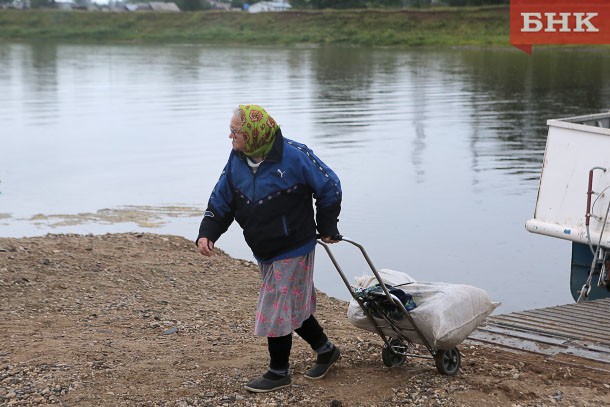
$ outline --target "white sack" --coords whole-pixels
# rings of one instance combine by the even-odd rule
[[[437,282],[414,282],[407,285],[399,286],[403,282],[414,281],[411,277],[406,274],[391,270],[378,270],[384,283],[397,287],[412,295],[417,307],[409,312],[414,322],[433,348],[447,350],[456,346],[468,337],[501,303],[492,302],[484,290],[470,285],[452,284]],[[357,302],[353,298],[349,304],[347,315],[351,323],[358,328],[376,332],[375,328]],[[416,343],[423,343],[406,318],[397,323],[401,333],[405,334],[410,340]],[[365,288],[378,284],[376,278],[373,276],[357,278],[356,287]],[[374,319],[387,337],[397,337],[394,332],[383,319]]]
[[[417,281],[407,274],[397,271],[389,269],[381,269],[377,271],[384,282],[384,283],[393,286],[397,286],[405,284]],[[377,278],[373,275],[364,275],[366,276],[356,277],[355,280],[355,287],[363,288],[367,288],[374,285],[378,283]]]

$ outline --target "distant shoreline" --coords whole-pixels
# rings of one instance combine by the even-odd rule
[[[48,10],[0,10],[0,40],[58,40],[70,42],[183,43],[201,44],[316,45],[372,46],[393,47],[436,46],[462,46],[509,45],[509,6],[491,7],[468,7],[417,9],[351,10],[314,10],[250,14],[244,12],[214,11],[170,13],[136,12],[91,12]]]

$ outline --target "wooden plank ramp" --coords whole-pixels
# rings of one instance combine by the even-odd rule
[[[506,314],[493,315],[487,318],[486,323],[471,334],[468,340],[475,343],[477,342],[499,347],[548,355],[566,355],[575,356],[605,364],[610,364],[610,298],[596,300]]]

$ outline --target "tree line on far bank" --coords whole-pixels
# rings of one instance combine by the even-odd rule
[[[285,0],[295,9],[355,9],[378,8],[425,8],[435,6],[447,6],[451,7],[470,6],[503,5],[508,5],[511,0]],[[157,0],[155,1],[175,2],[182,11],[189,11],[208,10],[214,8],[212,3],[230,3],[231,7],[242,9],[246,3],[251,5],[261,1],[270,1],[267,0]],[[56,4],[55,0],[29,0],[29,8],[53,8]],[[24,4],[24,0],[0,0],[0,6],[6,6],[18,4]],[[95,0],[73,0],[76,5],[83,6],[96,2]],[[135,3],[146,2],[145,0],[128,0],[123,3]],[[270,0],[281,2],[284,0]],[[116,0],[117,4],[122,0]]]
[[[352,9],[375,8],[424,8],[434,6],[448,6],[452,7],[467,6],[508,5],[511,0],[285,0],[295,9]],[[211,8],[211,4],[206,0],[175,0],[179,7],[183,10],[203,10]],[[268,0],[225,0],[230,2],[232,8],[237,8],[242,9],[245,3],[251,5],[261,1],[270,1]],[[283,0],[270,0],[281,2]]]
[[[293,8],[302,9],[343,9],[366,8],[422,8],[434,6],[473,6],[496,5],[509,4],[510,0],[288,0]],[[235,2],[241,0],[231,0]]]

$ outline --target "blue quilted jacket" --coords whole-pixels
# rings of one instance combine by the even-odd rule
[[[258,261],[266,262],[307,253],[315,247],[316,229],[323,236],[333,236],[338,234],[337,222],[341,207],[342,192],[339,180],[335,173],[316,156],[307,146],[285,138],[278,130],[272,150],[254,174],[249,166],[243,153],[232,151],[225,167],[209,199],[208,206],[200,226],[198,238],[205,237],[214,242],[226,231],[235,218],[242,228],[245,239]],[[313,204],[314,197],[316,202],[315,219]]]

